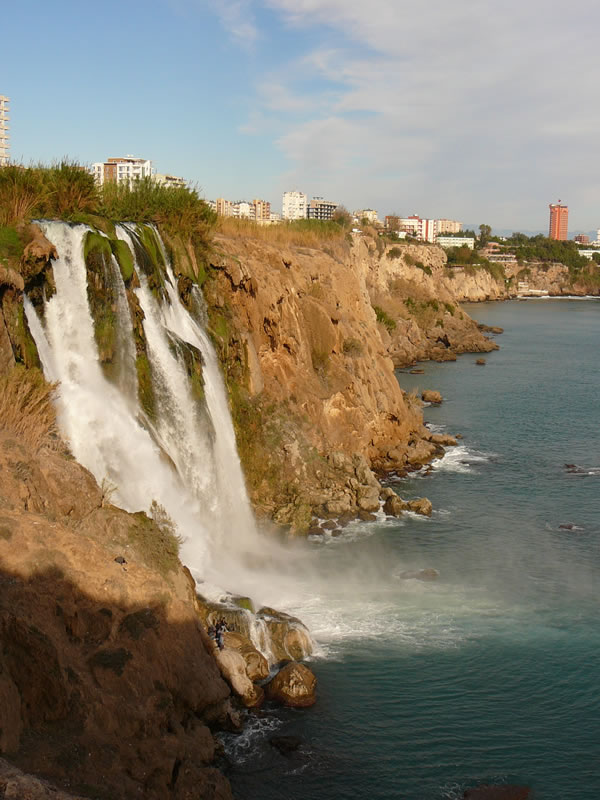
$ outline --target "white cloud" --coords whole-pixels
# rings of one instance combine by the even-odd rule
[[[490,215],[498,209],[509,215],[515,207],[535,224],[524,193],[573,193],[570,203],[589,197],[589,185],[598,181],[594,135],[600,124],[600,111],[596,103],[596,50],[593,34],[600,24],[600,11],[587,0],[572,0],[568,13],[555,14],[546,0],[509,0],[501,5],[494,0],[431,0],[426,5],[386,0],[266,0],[263,4],[280,15],[290,34],[307,43],[302,61],[283,65],[276,81],[261,83],[259,100],[281,131],[277,143],[292,163],[291,173],[299,182],[319,177],[330,182],[330,193],[353,192],[346,202],[360,204],[360,193],[374,192],[387,207],[401,205],[407,196],[423,203],[422,213]],[[577,169],[580,186],[572,181],[572,160],[587,161],[589,171]],[[310,90],[299,91],[298,72],[314,77]],[[292,112],[300,116],[291,124],[285,117]],[[320,79],[323,89],[313,89]]]
[[[212,5],[222,24],[232,38],[246,49],[252,49],[255,45],[259,38],[259,31],[254,21],[251,6],[249,0],[212,0]]]

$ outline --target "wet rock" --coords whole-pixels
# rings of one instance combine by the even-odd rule
[[[423,439],[420,439],[410,444],[408,449],[407,458],[409,466],[413,467],[422,465],[428,463],[439,454],[441,450],[440,446]]]
[[[436,404],[441,404],[443,400],[441,393],[437,391],[433,390],[426,390],[422,392],[421,399],[425,402]]]
[[[290,659],[297,660],[304,658],[312,653],[312,641],[308,630],[299,619],[280,611],[267,607],[262,607],[256,615],[258,620],[265,623],[270,639],[270,646],[273,659],[272,663]]]
[[[260,706],[264,698],[264,691],[259,687],[254,685],[252,681],[248,676],[246,669],[246,662],[242,654],[234,649],[215,650],[215,658],[222,675],[229,684],[234,692],[242,701],[247,708]]]
[[[371,512],[379,510],[379,485],[375,486],[360,486],[357,492],[357,503],[360,510]]]
[[[532,797],[531,791],[530,787],[525,786],[503,785],[483,785],[466,790],[463,796],[465,800],[527,800]]]
[[[425,370],[424,369],[416,368],[417,369],[412,369],[409,371],[411,375],[412,374],[424,374]]]
[[[398,517],[407,509],[407,504],[398,496],[394,492],[394,495],[388,498],[385,502],[383,508],[384,512],[388,515]]]
[[[338,526],[338,524],[333,520],[326,520],[321,524],[321,528],[324,530],[335,530]]]
[[[307,533],[308,536],[315,535],[322,535],[323,531],[319,525],[312,525],[308,528]]]
[[[293,662],[285,665],[265,688],[267,698],[291,707],[305,707],[312,706],[316,701],[316,678],[310,669],[303,664]]]
[[[246,664],[246,673],[251,681],[259,681],[268,677],[269,673],[269,666],[267,660],[262,653],[260,653],[248,638],[242,634],[235,632],[225,632],[224,637],[224,642],[225,648],[233,649],[241,654]]]
[[[431,516],[432,510],[432,504],[428,498],[423,497],[408,501],[407,504],[409,510],[415,513],[426,516]]]
[[[295,736],[274,736],[269,739],[270,745],[279,751],[283,755],[288,755],[298,750],[298,749],[302,743],[302,738]]]
[[[358,518],[363,522],[373,522],[377,520],[377,518],[375,514],[362,510],[358,512]]]
[[[399,577],[403,579],[414,579],[424,581],[430,581],[437,580],[440,574],[439,571],[433,568],[426,568],[420,570],[412,571],[408,570],[400,573]]]
[[[357,518],[357,514],[351,511],[347,511],[338,518],[338,524],[340,527],[344,527]],[[359,517],[362,512],[359,512],[358,515]]]
[[[475,363],[477,364],[475,365],[485,365],[486,363],[486,359],[484,358],[478,358]]]

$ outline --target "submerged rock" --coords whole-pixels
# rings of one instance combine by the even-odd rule
[[[525,786],[505,785],[482,785],[471,789],[467,789],[464,793],[464,800],[527,800],[532,796],[530,787]]]
[[[486,363],[486,359],[484,358],[478,358],[475,363],[477,364],[475,365],[485,365]]]
[[[306,665],[298,663],[287,663],[265,688],[267,698],[291,707],[307,707],[313,705],[316,701],[316,678],[312,672]]]
[[[438,570],[434,568],[426,568],[415,571],[404,571],[398,576],[402,579],[414,579],[424,581],[438,580],[440,574]]]
[[[269,744],[276,749],[283,755],[288,755],[298,749],[302,743],[302,738],[295,736],[274,736],[269,739]]]

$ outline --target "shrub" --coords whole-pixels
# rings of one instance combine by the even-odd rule
[[[0,379],[0,428],[17,436],[36,452],[46,446],[57,450],[62,444],[58,434],[55,409],[52,401],[55,386],[46,382],[39,370],[16,366],[8,374]]]
[[[430,276],[432,275],[432,271],[430,267],[425,265],[420,261],[416,261],[414,265]]]
[[[348,356],[355,357],[362,355],[363,351],[363,345],[358,339],[354,338],[349,338],[344,340],[343,345],[343,353]]]
[[[443,304],[447,312],[454,316],[455,312],[455,306],[452,304],[447,302]]]
[[[373,306],[373,310],[375,311],[377,322],[381,323],[389,332],[393,331],[396,327],[396,323],[381,307],[377,306]]]
[[[388,258],[393,259],[401,258],[402,256],[402,249],[399,247],[392,247],[388,252],[387,254]]]
[[[407,253],[404,256],[404,260],[407,265],[411,266],[415,265],[416,262],[414,258],[411,254]]]

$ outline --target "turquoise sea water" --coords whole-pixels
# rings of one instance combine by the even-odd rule
[[[475,366],[476,355],[462,355],[455,364],[424,363],[425,375],[397,374],[405,389],[435,388],[444,394],[444,404],[424,410],[429,425],[465,437],[427,476],[420,473],[392,485],[405,498],[427,495],[436,509],[430,520],[414,517],[349,527],[340,538],[310,543],[318,567],[307,579],[306,599],[296,612],[309,623],[322,649],[313,666],[319,680],[317,706],[305,711],[266,709],[252,716],[245,735],[226,739],[230,778],[237,797],[249,800],[354,798],[424,800],[461,797],[465,788],[485,782],[525,783],[534,787],[539,800],[597,800],[600,796],[600,403],[600,301],[558,301],[503,302],[468,307],[478,321],[505,327],[500,351],[488,355],[486,367]],[[298,735],[304,740],[299,752],[285,758],[267,744],[273,735]],[[427,583],[401,577],[402,572],[426,567],[439,569],[439,580]],[[568,472],[564,464],[580,464],[582,472]]]

